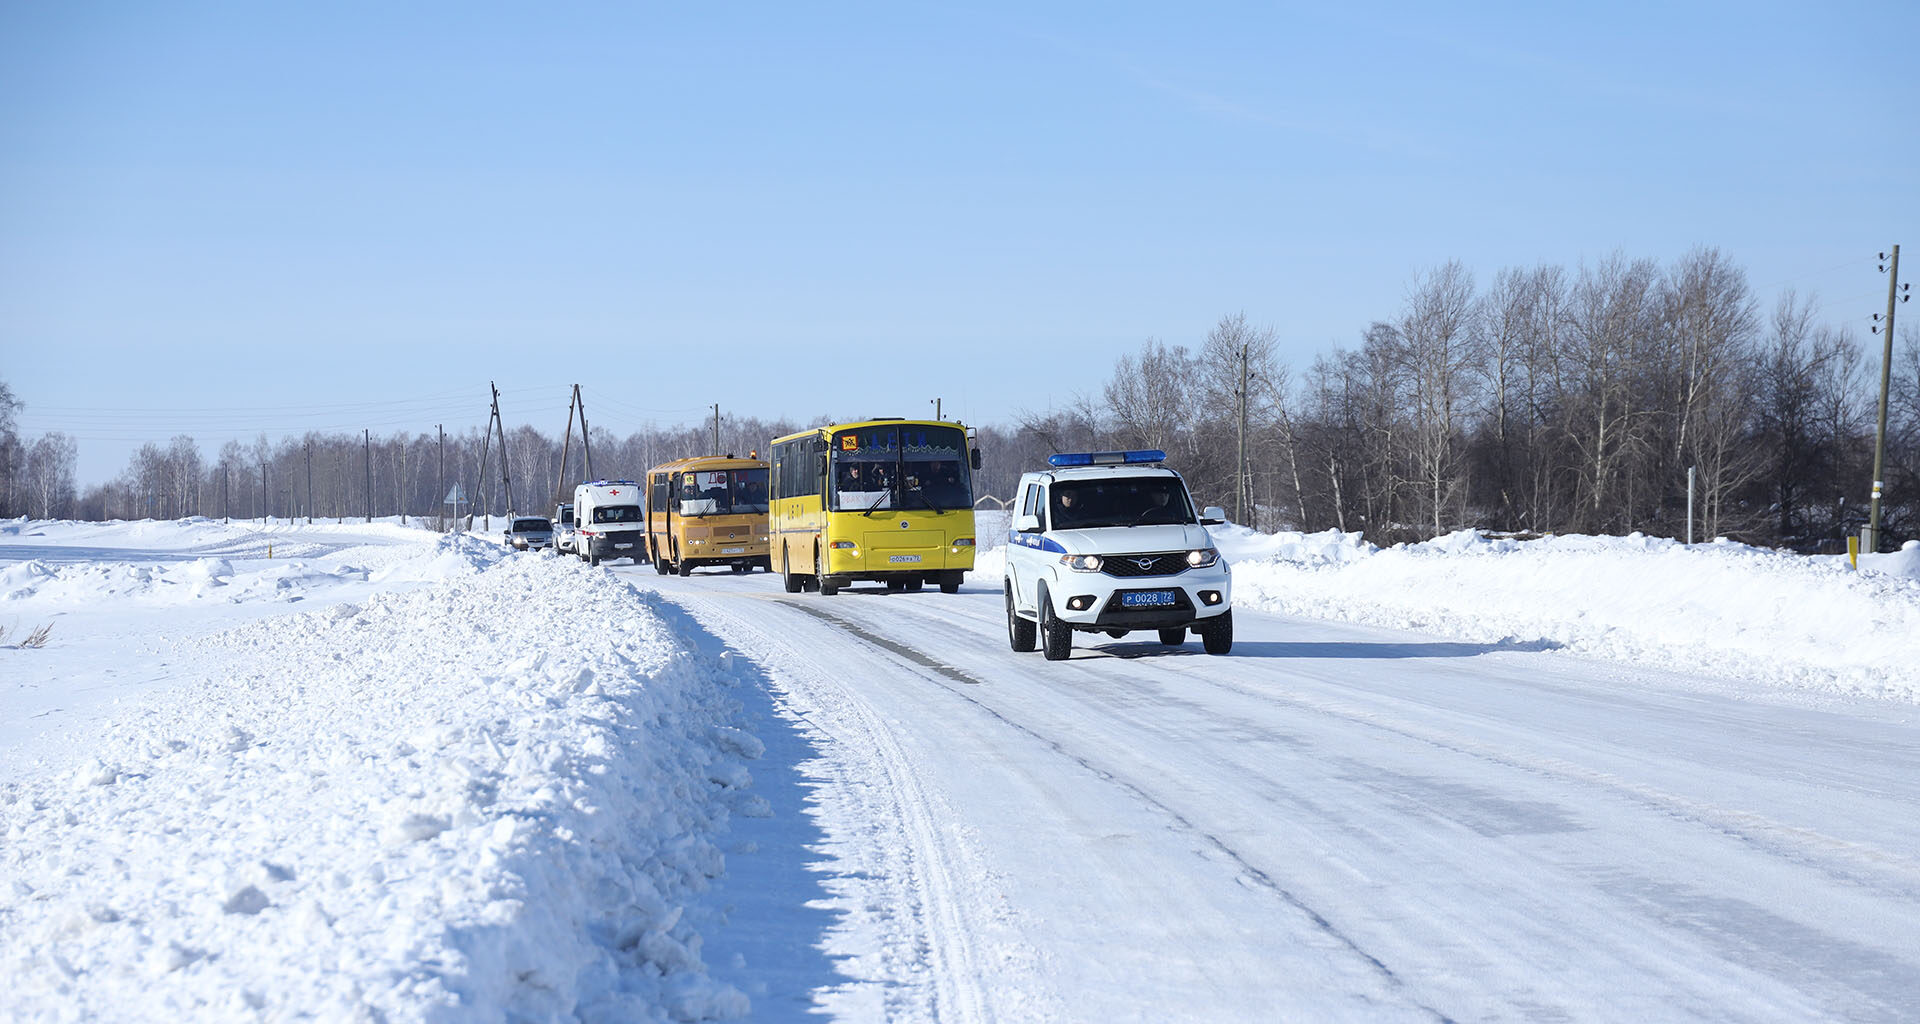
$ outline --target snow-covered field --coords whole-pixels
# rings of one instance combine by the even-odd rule
[[[1629,963],[1614,1005],[1549,957],[1517,970],[1525,993],[1462,966],[1451,981],[1395,946],[1370,882],[1303,864],[1300,878],[1235,846],[1235,829],[1205,834],[1187,881],[1164,875],[1186,841],[1174,833],[1112,863],[1140,892],[1095,893],[1113,878],[1075,881],[1040,843],[1043,821],[1079,820],[1093,805],[1061,802],[1079,778],[1124,779],[1134,766],[1206,765],[1254,749],[1282,717],[1203,757],[1170,732],[1166,748],[1072,750],[1085,716],[1048,733],[1047,705],[996,705],[968,734],[1002,720],[1072,763],[992,789],[913,773],[915,735],[961,737],[957,720],[914,720],[888,703],[910,679],[941,679],[966,701],[1044,699],[1052,678],[1091,694],[1125,677],[1114,708],[1145,712],[1165,698],[1167,721],[1213,708],[1159,695],[1162,668],[1229,687],[1219,707],[1344,716],[1420,737],[1452,725],[1348,709],[1358,695],[1320,692],[1319,658],[1374,656],[1434,693],[1479,663],[1502,667],[1497,694],[1564,663],[1590,714],[1611,716],[1664,688],[1711,699],[1745,730],[1789,704],[1840,717],[1793,721],[1803,733],[1858,721],[1863,750],[1897,749],[1920,698],[1920,547],[1847,565],[1731,545],[1580,536],[1519,543],[1466,534],[1380,551],[1349,536],[1214,531],[1233,564],[1243,642],[1230,659],[1185,658],[1122,641],[1053,669],[1008,653],[997,623],[1001,521],[982,515],[979,569],[960,598],[896,604],[912,627],[883,629],[870,596],[786,598],[767,576],[656,579],[649,568],[600,569],[398,524],[0,522],[0,645],[51,624],[44,648],[0,647],[0,1018],[26,1020],[158,1019],[613,1020],[776,1019],[1088,1020],[1167,1013],[1227,1019],[1263,1006],[1279,1017],[1506,1017],[1523,1004],[1574,1019],[1616,1019],[1620,1007],[1664,1007],[1681,1020],[1719,1017],[1665,995],[1725,989],[1730,1019],[1798,1019],[1807,1008],[1881,1007],[1880,994],[1920,975],[1917,952],[1838,982],[1854,1003],[1784,970],[1747,989],[1701,956],[1638,989]],[[1897,897],[1863,911],[1862,936],[1883,936],[1920,891],[1920,852],[1849,819],[1851,802],[1772,811],[1714,805],[1673,780],[1634,782],[1628,764],[1579,772],[1543,750],[1500,757],[1524,777],[1580,779],[1757,846],[1836,854]],[[1201,938],[1179,919],[1110,922],[1099,940],[1076,922],[1132,903],[1151,918],[1229,899],[1204,879],[1213,862],[1272,909]],[[1181,811],[1139,780],[1082,836],[1095,863],[1164,816],[1184,829],[1232,802]],[[1247,945],[1262,919],[1339,938],[1287,953]],[[1507,920],[1496,896],[1431,893],[1441,917]],[[1303,616],[1351,642],[1306,645],[1265,633]],[[1296,852],[1361,873],[1366,862],[1305,842]],[[1365,915],[1352,923],[1309,897],[1316,883]],[[1131,967],[1116,974],[1072,961],[1077,944]],[[1127,936],[1186,935],[1152,958]],[[1461,786],[1426,780],[1421,801],[1460,799]],[[1531,803],[1481,796],[1482,812],[1516,815]],[[1617,685],[1580,668],[1598,658],[1626,673]],[[1381,626],[1451,643],[1350,632]],[[1780,943],[1807,942],[1805,922],[1777,930]]]

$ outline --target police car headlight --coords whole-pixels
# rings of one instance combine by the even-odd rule
[[[1187,555],[1186,560],[1189,566],[1195,568],[1209,567],[1215,564],[1219,558],[1218,550],[1211,548],[1191,550]]]
[[[1101,557],[1096,555],[1074,555],[1070,554],[1061,556],[1060,561],[1070,569],[1081,572],[1096,572],[1100,570],[1102,563]]]

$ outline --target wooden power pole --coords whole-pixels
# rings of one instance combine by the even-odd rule
[[[1881,506],[1884,487],[1884,460],[1896,305],[1906,299],[1898,285],[1899,245],[1892,246],[1890,262],[1880,268],[1889,273],[1889,291],[1884,322],[1873,329],[1883,334],[1883,363],[1879,396],[1876,440],[1873,466],[1869,524],[1865,547],[1868,552],[1878,552],[1881,539]],[[1888,254],[1881,253],[1883,260]]]

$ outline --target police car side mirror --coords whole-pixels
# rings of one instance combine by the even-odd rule
[[[1037,533],[1042,531],[1038,517],[1030,514],[1022,514],[1015,517],[1013,521],[1013,528],[1016,532],[1027,533]]]
[[[1208,506],[1203,509],[1200,521],[1202,525],[1223,525],[1227,520],[1227,515],[1223,508],[1216,506]]]

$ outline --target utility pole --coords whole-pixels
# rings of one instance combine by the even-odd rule
[[[435,424],[438,435],[438,460],[436,494],[443,494],[442,503],[444,508],[445,481],[444,464],[444,429],[443,424]],[[443,512],[438,518],[441,531],[445,530],[445,516]]]
[[[579,384],[572,387],[566,436],[555,489],[556,502],[563,503],[569,500],[569,493],[564,486],[570,452],[571,430],[577,408],[582,436],[584,475],[583,480],[592,480],[590,448],[584,403]]]
[[[363,444],[363,463],[365,470],[366,494],[365,498],[366,522],[370,524],[372,520],[372,494],[370,448],[370,428],[364,431]]]
[[[223,523],[230,523],[230,466],[223,461],[222,466],[222,515]]]
[[[941,398],[937,397],[931,401],[936,406],[936,421],[941,421],[942,419]]]
[[[1868,553],[1879,551],[1885,444],[1887,427],[1891,364],[1893,353],[1896,304],[1907,300],[1898,284],[1899,245],[1892,246],[1891,261],[1880,265],[1881,271],[1889,273],[1889,290],[1884,324],[1878,324],[1873,329],[1876,333],[1883,332],[1883,362],[1879,401],[1868,532],[1865,548]],[[1887,259],[1888,254],[1882,252],[1881,259]]]
[[[556,503],[564,503],[566,499],[564,486],[570,454],[571,436],[578,396],[578,385],[576,384],[570,397],[568,417],[563,443],[563,450],[557,474],[554,494]]]
[[[499,444],[501,451],[501,466],[503,489],[507,504],[506,511],[509,518],[513,516],[515,509],[515,503],[510,480],[510,466],[504,429],[504,423],[498,408],[498,388],[490,381],[490,387],[493,393],[493,415],[494,425],[498,432]]]
[[[1244,525],[1251,526],[1248,510],[1247,464],[1246,441],[1248,409],[1249,342],[1243,340],[1239,353],[1239,382],[1237,390],[1237,432],[1236,491],[1236,521]]]
[[[574,397],[578,407],[581,426],[583,453],[583,480],[590,480],[595,479],[591,467],[590,435],[587,418],[584,407],[584,398],[577,383],[574,387]]]
[[[490,529],[490,507],[486,502],[484,493],[487,482],[488,459],[493,437],[493,417],[497,415],[497,387],[495,393],[496,397],[493,405],[487,430],[483,437],[483,449],[482,460],[474,496],[474,505],[480,506],[483,519],[483,529]],[[470,511],[465,526],[470,533],[472,526],[472,512]]]
[[[310,440],[304,444],[308,490],[308,498],[306,514],[307,523],[311,526],[313,513],[314,499],[312,476],[312,454]]]
[[[717,402],[712,407],[714,411],[713,441],[712,454],[716,456],[721,455],[720,440],[720,408]]]
[[[267,484],[267,464],[263,458],[261,465],[262,486],[261,490],[262,512],[262,525],[266,526],[270,516],[270,496]]]

